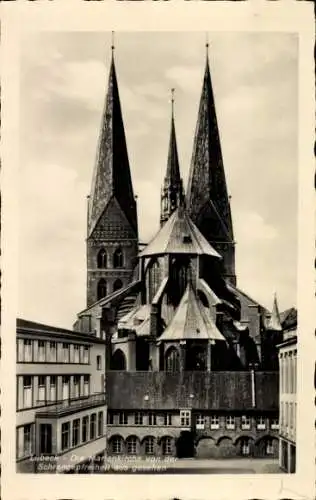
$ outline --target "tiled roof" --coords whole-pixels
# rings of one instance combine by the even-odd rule
[[[210,245],[188,216],[184,208],[181,205],[173,214],[148,245],[139,255],[141,257],[166,254],[177,254],[206,255],[218,258],[221,258],[217,251]]]
[[[190,282],[189,281],[187,288],[171,321],[158,340],[167,341],[190,339],[201,340],[220,340],[225,341],[225,339],[216,326],[210,315],[208,308],[202,304],[196,295]]]

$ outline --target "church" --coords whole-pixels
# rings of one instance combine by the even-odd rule
[[[219,134],[208,52],[206,58],[190,168],[188,186],[184,189],[178,157],[173,92],[172,98],[169,149],[166,153],[166,172],[161,191],[160,229],[146,246],[139,243],[137,205],[130,168],[113,46],[110,71],[90,195],[88,201],[86,246],[87,258],[87,307],[77,315],[73,330],[103,340],[105,347],[104,389],[107,407],[107,455],[140,455],[186,457],[278,456],[279,373],[277,345],[282,341],[282,323],[276,298],[271,313],[239,288],[235,265],[235,244],[232,217]]]

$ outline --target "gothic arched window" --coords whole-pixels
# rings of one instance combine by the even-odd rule
[[[123,284],[121,280],[119,279],[115,280],[115,281],[113,285],[113,292],[117,291],[118,290],[123,287]]]
[[[107,264],[107,256],[106,252],[104,248],[103,249],[102,247],[98,253],[97,258],[97,267],[100,268],[106,268]]]
[[[147,283],[148,291],[148,297],[150,303],[153,299],[158,289],[160,282],[160,268],[159,263],[156,259],[151,262],[147,272],[148,272],[148,279]]]
[[[179,354],[177,349],[174,347],[170,347],[167,351],[165,357],[165,370],[169,372],[178,372],[180,368],[179,358]]]
[[[116,268],[122,268],[123,266],[123,253],[121,248],[117,248],[114,253],[113,258],[113,267]]]
[[[97,288],[97,299],[99,300],[103,298],[107,295],[107,287],[106,280],[103,278],[101,278],[98,283]]]

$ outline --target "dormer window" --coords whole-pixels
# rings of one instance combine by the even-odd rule
[[[190,235],[184,235],[183,238],[183,243],[187,244],[192,243],[192,239]]]

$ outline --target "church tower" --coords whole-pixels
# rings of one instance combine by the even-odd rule
[[[128,284],[131,280],[138,250],[137,209],[133,189],[123,121],[114,58],[114,48],[112,44],[112,54],[108,85],[108,90],[103,115],[90,196],[88,202],[87,239],[87,307],[109,294]]]
[[[172,98],[171,102],[172,106],[171,121],[171,126],[168,155],[166,176],[165,176],[161,194],[161,206],[160,225],[162,226],[169,218],[183,200],[184,196],[183,183],[180,174],[178,154],[174,118],[174,89],[172,89]]]
[[[223,256],[223,267],[222,272],[225,279],[232,284],[236,285],[235,264],[235,252],[231,211],[226,182],[217,119],[209,65],[208,48],[207,44],[206,64],[194,141],[193,152],[190,169],[187,193],[187,207],[191,218],[208,241]]]

